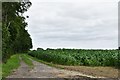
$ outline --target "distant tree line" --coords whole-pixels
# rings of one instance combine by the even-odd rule
[[[5,62],[6,62],[7,59],[12,55],[18,53],[22,53],[27,52],[31,47],[32,49],[32,40],[28,32],[25,28],[26,28],[28,24],[25,21],[25,16],[24,18],[23,13],[27,11],[32,4],[32,3],[28,1],[29,2],[3,2],[2,5],[2,61]]]

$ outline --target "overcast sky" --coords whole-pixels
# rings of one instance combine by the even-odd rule
[[[118,0],[31,0],[32,4],[32,5],[29,10],[24,14],[29,16],[28,20],[27,18],[28,26],[28,30],[31,36],[33,44],[33,49],[35,49],[39,47],[42,48],[71,48],[96,49],[116,49],[118,46]]]

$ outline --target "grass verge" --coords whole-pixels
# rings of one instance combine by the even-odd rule
[[[0,63],[0,80],[2,79],[2,63]]]
[[[21,57],[24,62],[31,68],[33,68],[34,64],[33,66],[32,60],[29,59],[28,55],[24,54],[22,54]]]
[[[12,69],[16,69],[20,66],[20,62],[19,55],[17,54],[12,56],[11,55],[10,59],[8,59],[7,63],[3,63],[2,66],[2,78],[4,78],[8,76],[10,74],[12,74],[10,73],[14,70]]]

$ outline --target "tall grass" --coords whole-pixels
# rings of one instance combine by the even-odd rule
[[[18,68],[20,65],[19,55],[17,54],[12,56],[11,55],[10,59],[8,59],[7,63],[3,63],[2,66],[2,77],[4,78],[8,76],[12,71],[14,69]]]

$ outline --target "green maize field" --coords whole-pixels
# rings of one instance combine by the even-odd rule
[[[39,50],[34,50],[29,52],[28,54],[41,60],[49,62],[56,64],[67,65],[74,65],[89,66],[118,66],[120,62],[119,55],[119,50],[94,50],[90,49],[92,50],[76,49],[47,49],[45,50],[41,49],[37,49]]]

